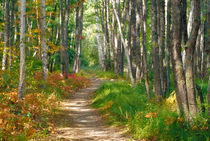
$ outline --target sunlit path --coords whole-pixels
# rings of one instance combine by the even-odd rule
[[[61,103],[62,114],[61,119],[59,119],[61,123],[57,125],[57,132],[56,134],[52,136],[51,140],[63,140],[84,141],[88,140],[101,141],[125,141],[130,140],[125,136],[124,131],[115,129],[111,127],[110,127],[104,123],[104,120],[99,113],[99,112],[91,107],[91,102],[93,94],[100,86],[102,82],[102,80],[96,79],[92,79],[92,83],[90,87],[81,90],[76,93],[67,101]]]

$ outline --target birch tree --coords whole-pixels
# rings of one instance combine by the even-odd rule
[[[41,12],[42,16],[41,23],[42,36],[41,38],[42,42],[41,40],[42,52],[42,76],[44,81],[47,81],[47,75],[48,71],[47,64],[47,58],[46,47],[47,49],[46,44],[46,27],[45,12],[45,0],[41,0]]]
[[[19,80],[18,93],[18,99],[22,99],[24,95],[24,88],[25,72],[25,29],[26,31],[25,23],[26,7],[26,0],[20,0],[20,76]]]

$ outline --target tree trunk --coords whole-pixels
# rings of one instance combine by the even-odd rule
[[[11,68],[12,64],[12,52],[13,46],[12,48],[13,44],[13,39],[12,41],[13,37],[13,31],[14,17],[15,0],[12,0],[10,16],[11,18],[10,19],[10,23],[11,21],[10,26],[11,27],[10,30],[9,48],[10,46],[9,55],[9,68]]]
[[[111,68],[111,60],[110,62],[111,58],[111,54],[109,53],[111,53],[110,38],[110,27],[109,23],[110,25],[109,18],[110,14],[109,12],[110,0],[105,0],[105,23],[106,35],[107,49],[106,47],[107,51],[106,49],[107,57],[107,61],[106,59],[107,65],[107,70],[110,70]]]
[[[194,4],[194,0],[192,0],[190,4],[190,6],[189,17],[187,26],[188,38],[190,36],[191,32],[190,32],[192,27],[193,17],[194,7],[195,9]],[[183,0],[185,1],[187,0]],[[186,8],[186,7],[185,6],[185,8]]]
[[[134,88],[135,84],[134,79],[133,77],[131,63],[129,54],[126,42],[125,42],[122,32],[122,30],[120,22],[117,11],[115,6],[115,2],[116,1],[112,0],[114,13],[116,17],[118,25],[120,35],[121,39],[122,42],[124,47],[125,47],[125,51],[127,59],[128,64],[129,68],[128,66],[131,82],[131,83]]]
[[[119,56],[118,51],[118,44],[117,29],[117,21],[114,14],[113,13],[112,23],[113,21],[112,30],[112,48],[113,54],[114,66],[114,70],[116,74],[120,74],[118,73],[119,71],[118,69],[119,63],[120,60],[117,59],[119,59],[118,56]],[[115,0],[115,4],[116,2],[116,0]],[[116,8],[116,5],[115,6]]]
[[[206,28],[207,32],[207,37],[206,50],[208,58],[208,62],[207,60],[208,63],[207,68],[209,71],[210,67],[210,1],[208,0],[207,3],[208,6],[207,11],[207,30]],[[209,76],[208,85],[208,104],[210,104],[210,92],[209,94],[210,90],[210,78]],[[210,108],[208,105],[208,116],[210,116]]]
[[[10,34],[10,13],[9,15],[10,11],[9,13],[10,8],[9,4],[9,0],[6,0],[5,3],[5,20],[6,24],[5,37],[5,45],[3,51],[2,66],[2,70],[6,70],[8,63],[8,51],[10,47],[9,48]]]
[[[141,1],[143,0],[140,0],[140,6],[141,8],[140,13],[142,21],[141,24],[141,34],[142,38],[141,45],[143,49],[143,58],[142,62],[143,60],[144,69],[145,83],[148,99],[149,100],[151,100],[151,97],[149,85],[148,73],[147,58],[146,44],[146,40],[147,26],[146,28],[147,22],[147,1],[145,0]]]
[[[166,82],[165,84],[166,80],[164,64],[163,64],[164,62],[165,54],[164,50],[165,52],[165,12],[164,7],[165,9],[165,4],[164,0],[159,0],[159,3],[157,8],[159,12],[159,34],[158,38],[159,50],[159,56],[160,68],[159,66],[160,70],[160,77],[161,81],[162,95],[164,98],[166,95]]]
[[[122,56],[123,55],[122,52],[123,48],[122,50],[122,44],[121,39],[119,34],[117,35],[118,43],[117,51],[117,55],[118,65],[117,63],[118,74],[122,76],[123,75],[122,64],[123,61],[121,60],[123,59]],[[121,13],[120,0],[117,0],[117,3],[116,3],[118,11],[118,14],[120,22],[121,24]]]
[[[26,7],[26,0],[20,0],[20,76],[18,90],[18,99],[22,99],[24,95],[24,88],[25,72],[25,23]]]
[[[105,68],[103,69],[108,70],[108,62],[107,64],[108,58],[108,53],[107,55],[108,46],[106,32],[105,17],[106,17],[105,12],[106,14],[105,10],[106,12],[105,7],[105,1],[103,0],[102,3],[102,8],[100,12],[101,18],[100,17],[101,23],[103,34],[103,41],[104,45],[103,43],[104,48],[103,52],[104,50],[104,66]]]
[[[155,0],[152,0],[151,3],[151,20],[152,36],[152,51],[153,61],[154,77],[154,87],[155,93],[157,100],[161,101],[160,100],[161,95],[162,97],[161,81],[160,77],[159,62],[159,49],[158,44],[157,27],[157,5]]]
[[[48,71],[47,64],[47,60],[46,45],[46,29],[45,14],[45,0],[41,0],[41,12],[42,16],[41,25],[41,29],[42,33],[41,31],[42,36],[41,34],[42,38],[41,36],[42,42],[41,40],[42,52],[42,76],[44,81],[46,82],[47,80],[47,75]]]
[[[181,8],[180,10],[181,4],[179,0],[172,0],[172,10],[173,28],[173,32],[172,36],[173,40],[172,45],[172,51],[171,49],[172,55],[172,64],[174,84],[176,95],[177,103],[178,107],[178,111],[181,116],[185,116],[188,117],[188,112],[189,106],[188,108],[187,92],[185,80],[184,71],[181,56]]]
[[[136,7],[137,11],[136,9],[137,13],[136,20],[137,21],[136,26],[136,31],[137,29],[136,34],[137,35],[136,42],[136,52],[137,50],[136,57],[136,64],[137,62],[136,71],[136,80],[140,80],[141,70],[139,69],[142,69],[141,66],[140,62],[144,60],[141,60],[140,53],[141,55],[140,48],[140,33],[143,33],[143,31],[141,27],[141,23],[143,23],[143,19],[142,0],[138,0],[136,1],[137,9]],[[141,46],[142,48],[142,45]]]
[[[170,59],[171,53],[170,55],[171,50],[170,52],[171,48],[171,0],[167,0],[166,5],[166,12],[167,10],[166,15],[166,42],[165,46],[166,52],[166,92],[170,92]]]
[[[100,29],[100,23],[99,25],[100,21],[98,16],[99,14],[98,7],[97,3],[95,9],[96,15],[95,19],[96,17],[96,26],[97,38],[98,48],[98,52],[99,64],[102,70],[103,69],[104,71],[105,67],[104,64],[104,60],[103,47],[101,39],[103,38],[101,38]]]
[[[137,36],[136,31],[136,0],[132,0],[130,1],[131,3],[131,16],[130,14],[131,18],[131,52],[130,57],[131,55],[132,70],[133,76],[136,77],[137,60],[137,54],[139,54],[139,52],[137,52],[136,39],[136,34]]]
[[[76,52],[74,60],[74,64],[73,71],[74,73],[78,73],[80,70],[80,63],[81,47],[81,41],[83,26],[83,3],[81,3],[81,5],[80,4],[76,9]],[[79,6],[81,6],[81,12],[80,13],[80,8]]]
[[[63,4],[63,0],[60,0],[60,53],[61,67],[61,74],[63,77],[65,70],[65,64],[64,60],[65,56],[65,51],[64,46],[65,48],[64,37],[64,26],[63,24],[65,23],[63,22],[64,20]]]
[[[195,116],[198,112],[197,103],[195,93],[194,83],[193,68],[193,58],[195,49],[196,41],[198,34],[198,32],[200,24],[200,4],[199,0],[194,0],[194,5],[195,11],[194,9],[192,28],[191,34],[189,39],[186,45],[186,79],[187,95],[188,97],[189,111],[191,115],[191,116]]]
[[[67,0],[66,3],[66,9],[65,18],[64,33],[64,63],[65,69],[64,67],[65,73],[65,79],[68,79],[69,69],[69,61],[68,46],[68,26],[69,20],[70,4],[70,0]]]

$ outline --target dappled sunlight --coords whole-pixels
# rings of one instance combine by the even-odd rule
[[[61,114],[58,119],[59,121],[57,127],[56,134],[51,136],[50,138],[52,139],[65,140],[93,140],[97,141],[114,140],[118,140],[122,141],[125,140],[129,140],[125,137],[124,136],[124,132],[115,129],[110,127],[104,123],[104,120],[97,110],[92,108],[91,105],[92,104],[91,99],[93,95],[94,91],[96,91],[99,87],[103,81],[98,79],[94,79],[93,81],[92,79],[92,85],[88,88],[82,89],[77,92],[68,100],[64,102],[61,102],[61,106],[60,108],[62,112],[62,116]],[[68,123],[64,122],[66,121],[70,123]]]

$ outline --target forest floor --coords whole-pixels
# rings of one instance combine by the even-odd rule
[[[77,141],[90,141],[88,140],[95,141],[125,141],[130,140],[126,134],[126,130],[122,128],[112,127],[105,123],[105,119],[104,118],[100,113],[99,111],[91,107],[92,101],[93,96],[95,91],[99,88],[104,81],[97,78],[93,78],[92,80],[91,78],[91,85],[87,88],[82,89],[72,95],[71,96],[70,98],[66,100],[61,102],[60,107],[56,119],[55,130],[55,134],[50,137],[50,140]]]

